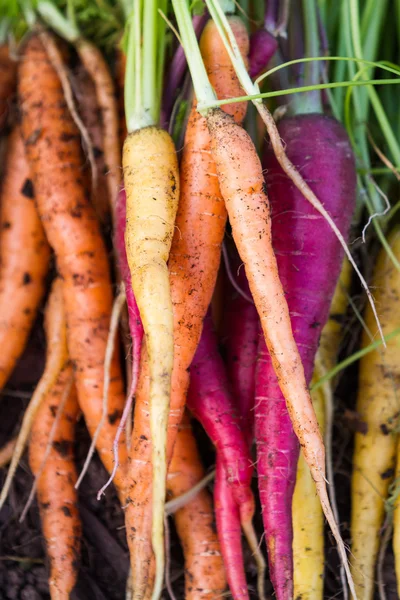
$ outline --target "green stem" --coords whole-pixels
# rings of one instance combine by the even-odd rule
[[[80,38],[80,33],[75,23],[75,17],[72,21],[64,16],[59,9],[57,9],[53,2],[46,0],[40,0],[37,5],[37,10],[43,20],[56,32],[67,41],[73,44]]]
[[[172,0],[174,10],[187,60],[192,79],[195,92],[197,98],[198,104],[212,104],[216,99],[214,92],[211,85],[202,59],[197,40],[193,27],[189,8],[186,0]]]
[[[379,98],[375,90],[368,85],[367,90],[370,101],[374,109],[376,117],[380,125],[383,134],[390,150],[396,166],[400,166],[400,147],[394,135],[391,127]],[[359,18],[359,4],[358,0],[349,0],[350,4],[350,22],[353,46],[356,57],[362,59],[363,55]],[[363,102],[362,108],[361,117],[367,118],[367,110]],[[365,79],[368,79],[368,74],[365,73],[361,76]]]
[[[145,121],[147,125],[153,125],[158,122],[159,116],[157,113],[157,106],[159,102],[157,95],[157,16],[158,16],[156,0],[144,0],[142,50],[142,71],[141,75],[142,79],[142,107],[143,111],[146,116]]]
[[[340,372],[366,355],[380,347],[383,343],[383,339],[379,339],[355,353],[349,357],[337,364],[334,368],[329,371],[310,388],[310,391],[314,392],[322,386],[326,382],[333,378]],[[400,327],[383,337],[386,343],[400,335]]]
[[[124,99],[126,123],[128,132],[136,130],[136,124],[140,119],[142,102],[141,81],[141,45],[140,41],[141,35],[141,29],[140,24],[141,18],[142,0],[133,0],[133,14],[131,20],[127,25],[128,31],[127,38],[126,67],[124,93]]]
[[[251,94],[243,96],[220,100],[216,100],[201,105],[201,110],[206,111],[218,106],[233,103],[250,101],[263,99],[282,96],[283,95],[292,95],[296,93],[310,91],[316,89],[320,90],[327,89],[333,89],[343,87],[357,87],[369,85],[379,85],[400,84],[400,78],[393,79],[386,79],[362,81],[357,80],[340,82],[332,82],[324,84],[319,84],[315,86],[301,86],[299,87],[262,93]]]
[[[316,0],[303,0],[303,18],[305,38],[305,56],[318,56],[320,50],[318,21]],[[320,93],[317,89],[306,93],[295,98],[291,114],[318,113],[322,113],[322,105]],[[308,85],[315,85],[319,83],[320,79],[320,70],[318,61],[310,61],[305,64],[304,75],[304,83]]]

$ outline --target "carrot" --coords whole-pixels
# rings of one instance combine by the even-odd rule
[[[126,216],[125,243],[133,293],[138,306],[143,327],[148,361],[147,365],[150,378],[148,406],[143,414],[143,406],[136,404],[135,425],[144,417],[150,425],[147,439],[151,440],[152,473],[147,480],[138,476],[136,457],[131,455],[130,460],[133,470],[133,481],[140,481],[147,487],[146,496],[148,501],[148,489],[152,489],[152,498],[148,505],[151,510],[151,532],[145,542],[151,543],[156,562],[154,589],[153,582],[140,575],[147,565],[142,555],[139,565],[135,554],[139,528],[138,521],[130,522],[130,506],[137,503],[130,490],[135,486],[130,478],[127,485],[127,530],[130,549],[135,599],[143,598],[151,590],[153,600],[160,598],[164,575],[164,510],[166,490],[167,465],[166,446],[174,349],[173,320],[169,275],[167,264],[174,232],[175,219],[178,206],[180,184],[177,155],[172,137],[156,125],[159,121],[163,58],[163,46],[161,42],[165,32],[165,23],[159,14],[157,2],[137,3],[129,31],[125,91],[125,104],[128,135],[124,142],[122,163],[126,196]],[[135,440],[131,454],[135,452]]]
[[[71,365],[67,365],[60,373],[56,382],[43,400],[33,423],[29,447],[29,464],[34,475],[38,477],[37,494],[42,525],[50,566],[49,588],[52,600],[67,600],[76,582],[79,562],[81,539],[81,525],[77,503],[77,494],[74,486],[77,476],[73,454],[73,446],[75,439],[75,425],[79,410]],[[61,403],[64,404],[51,440],[50,437]]]
[[[222,358],[218,353],[216,337],[213,328],[210,310],[205,319],[201,339],[191,367],[191,379],[187,401],[188,407],[199,421],[216,447],[217,455],[216,488],[220,493],[225,493],[224,484],[218,480],[222,477],[227,481],[234,501],[239,510],[239,515],[236,509],[229,515],[229,530],[232,525],[235,531],[235,519],[239,519],[252,551],[256,553],[258,545],[252,522],[255,506],[251,485],[253,467],[249,447],[245,433],[241,428],[240,417],[233,398]],[[228,508],[231,499],[226,497],[216,497],[218,534],[231,593],[234,598],[249,598],[244,571],[243,562],[231,561],[233,555],[241,556],[240,548],[226,548],[227,543],[234,541],[234,535],[226,535],[226,530],[220,528],[224,525],[222,510]],[[265,571],[265,564],[259,553],[255,555],[259,568],[259,597],[264,598],[263,583]]]
[[[0,129],[4,126],[9,110],[9,106],[10,100],[15,90],[16,84],[16,76],[17,64],[15,60],[11,57],[9,45],[4,43],[0,45]]]
[[[4,178],[1,191],[0,210],[1,235],[0,240],[0,310],[1,317],[0,340],[3,350],[0,359],[0,389],[3,388],[25,347],[41,301],[45,292],[46,277],[49,265],[50,251],[34,201],[34,191],[20,130],[17,126],[9,137]]]
[[[179,423],[183,413],[189,381],[188,371],[200,339],[202,322],[211,300],[220,262],[221,248],[226,222],[226,211],[220,194],[214,165],[209,152],[209,136],[205,121],[193,108],[187,128],[181,166],[181,191],[173,241],[168,264],[173,308],[174,358],[171,387],[172,391],[168,429],[167,458],[171,457]],[[143,353],[141,370],[137,391],[131,461],[132,468],[129,475],[128,494],[132,501],[125,512],[128,531],[133,527],[131,547],[131,561],[135,580],[141,589],[146,587],[148,579],[148,567],[152,554],[149,542],[149,533],[151,526],[150,501],[151,454],[150,431],[148,417],[149,375],[147,355]],[[201,43],[208,67],[210,79],[218,94],[225,97],[238,94],[241,90],[211,21],[204,30]],[[243,54],[247,53],[248,45],[247,32],[240,20],[234,19],[234,26]],[[245,105],[228,106],[239,122],[244,118]],[[208,45],[217,45],[217,53],[206,50]]]
[[[182,543],[185,561],[185,596],[186,600],[208,599],[213,600],[223,594],[226,587],[226,579],[218,539],[215,532],[213,508],[210,496],[207,490],[203,489],[192,499],[175,513],[174,517],[178,534]],[[187,413],[183,418],[179,429],[168,473],[167,486],[168,493],[174,498],[186,493],[204,478],[204,471],[200,458]]]
[[[297,466],[296,480],[293,497],[292,508],[293,536],[293,560],[294,564],[293,581],[294,598],[300,597],[304,600],[322,600],[324,583],[324,522],[322,509],[316,491],[315,485],[310,473],[310,469],[305,461],[303,454],[300,454]],[[318,389],[312,396],[314,408],[322,433],[325,418],[323,389]]]
[[[115,86],[106,62],[101,52],[95,45],[88,41],[81,38],[75,44],[82,63],[95,85],[97,101],[101,116],[104,134],[103,138],[105,166],[107,174],[107,179],[108,189],[111,206],[113,206],[117,197],[121,180],[121,151],[119,137],[119,117]]]
[[[73,18],[66,18],[58,8],[51,2],[47,0],[41,0],[38,5],[38,10],[43,19],[48,23],[63,37],[75,46],[81,62],[94,84],[97,103],[101,117],[104,134],[103,141],[109,199],[112,207],[116,200],[121,180],[121,153],[119,135],[119,117],[115,86],[106,62],[100,50],[91,42],[83,38]]]
[[[45,327],[47,343],[46,358],[46,364],[44,372],[24,414],[23,422],[20,429],[9,469],[0,496],[0,508],[2,507],[6,499],[14,474],[24,450],[35,416],[43,400],[52,388],[61,372],[65,367],[69,359],[67,350],[65,313],[62,296],[63,290],[63,285],[60,279],[56,279],[53,284],[51,293],[46,307],[45,318]]]
[[[353,460],[351,533],[352,543],[351,567],[359,599],[366,600],[373,597],[374,589],[375,568],[389,485],[393,479],[395,464],[399,407],[396,379],[400,376],[398,353],[398,343],[395,339],[388,342],[386,351],[381,349],[370,352],[360,360],[359,385],[356,408],[363,429],[355,434],[355,444]],[[400,315],[400,280],[399,273],[384,249],[382,249],[375,264],[372,285],[382,327],[385,334],[389,333],[398,326]],[[389,236],[388,242],[395,256],[400,258],[400,228],[395,228]],[[371,310],[368,305],[365,316],[365,324],[372,335],[376,335],[376,324]],[[364,331],[362,339],[362,346],[366,346],[371,342],[368,333]]]
[[[79,134],[65,103],[61,84],[38,37],[32,35],[25,45],[19,71],[19,89],[23,135],[34,182],[37,206],[50,244],[55,250],[58,270],[64,281],[64,295],[69,352],[75,369],[78,398],[89,432],[93,435],[101,418],[105,352],[113,300],[108,261],[105,246],[100,234],[98,222],[89,200],[82,176],[82,160]],[[112,446],[125,400],[118,355],[115,351],[111,367],[107,414],[107,419],[98,436],[97,449],[107,470],[111,472],[113,463]],[[117,473],[115,482],[120,494],[123,486],[123,467]],[[121,466],[126,463],[126,446],[121,443]]]
[[[92,186],[91,191],[92,201],[98,218],[103,226],[108,224],[110,212],[111,201],[107,184],[108,178],[104,154],[104,134],[97,101],[95,86],[84,67],[80,64],[73,74],[73,87],[77,101],[77,107],[83,123],[87,130],[93,145],[93,152],[95,160],[97,174],[94,181],[87,183]]]

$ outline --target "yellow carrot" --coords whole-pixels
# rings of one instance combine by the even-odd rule
[[[360,431],[356,433],[353,463],[351,533],[352,540],[351,559],[352,572],[359,600],[368,600],[373,598],[376,560],[379,548],[380,532],[384,520],[385,500],[394,474],[396,447],[396,430],[400,405],[398,398],[397,385],[400,373],[398,338],[387,341],[386,351],[380,348],[364,356],[360,362],[359,387],[356,409],[360,420]],[[400,321],[400,274],[383,248],[376,262],[372,286],[383,332],[387,335],[398,326]],[[396,228],[389,237],[388,241],[395,256],[400,259],[400,229]],[[370,307],[368,305],[365,316],[366,326],[375,338],[377,332],[376,323]],[[366,346],[371,342],[368,333],[364,332],[361,346]]]

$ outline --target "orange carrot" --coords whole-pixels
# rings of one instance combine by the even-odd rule
[[[97,102],[95,86],[84,67],[81,65],[74,72],[73,82],[75,95],[77,100],[77,107],[83,123],[87,130],[93,146],[93,152],[97,169],[97,176],[94,182],[90,181],[90,165],[88,165],[88,185],[92,185],[91,193],[92,197],[92,201],[98,218],[103,225],[107,223],[110,212],[111,202],[107,182],[107,171],[104,153],[104,133]]]
[[[76,583],[81,540],[81,524],[78,511],[76,491],[74,487],[77,475],[74,463],[73,448],[75,437],[75,425],[79,410],[71,365],[67,363],[61,372],[55,384],[43,400],[33,423],[29,447],[29,461],[32,472],[37,478],[37,494],[44,536],[50,563],[49,589],[52,600],[67,600],[71,591]]]
[[[7,118],[9,107],[9,103],[15,89],[16,83],[16,77],[17,63],[11,58],[8,44],[1,44],[0,47],[0,128],[2,128]]]
[[[174,315],[174,361],[172,377],[172,392],[168,430],[167,459],[171,458],[178,428],[183,413],[189,381],[188,371],[200,339],[203,319],[210,303],[217,276],[226,221],[226,210],[220,193],[214,164],[210,154],[210,139],[205,120],[193,108],[188,124],[180,170],[181,176],[181,192],[174,236],[168,264]],[[152,475],[149,409],[149,373],[147,355],[144,350],[141,361],[141,369],[136,396],[135,415],[130,467],[128,474],[126,520],[136,598],[144,598],[153,587],[149,571],[152,558],[151,537],[151,479]],[[204,30],[201,42],[211,83],[221,97],[240,95],[241,89],[229,59],[212,20]],[[248,51],[248,40],[246,28],[239,19],[233,17],[231,21],[244,56]],[[246,104],[224,106],[240,123],[244,117]],[[214,52],[206,51],[211,44]]]
[[[3,388],[24,349],[41,301],[45,291],[45,280],[49,264],[50,251],[34,201],[34,191],[29,168],[25,155],[25,150],[19,128],[15,128],[9,138],[4,179],[1,193],[0,210],[1,227],[0,252],[0,343],[3,350],[0,357],[0,389]]]
[[[26,43],[19,69],[19,91],[21,106],[22,128],[25,145],[35,185],[37,206],[49,241],[55,251],[59,273],[64,281],[64,296],[67,325],[68,347],[75,371],[79,403],[91,435],[93,435],[101,418],[105,354],[113,300],[106,248],[101,237],[97,220],[87,194],[82,176],[82,159],[79,133],[66,106],[61,83],[49,60],[43,45],[37,36],[32,36]],[[112,446],[124,405],[125,397],[118,355],[115,351],[111,367],[106,420],[97,439],[97,449],[106,468],[110,473],[113,466]],[[123,486],[123,467],[117,471],[115,482],[120,493]],[[126,445],[121,440],[120,451],[120,465],[126,463]]]
[[[95,85],[97,103],[100,111],[104,134],[104,156],[106,165],[107,177],[107,182],[111,206],[113,206],[117,198],[121,180],[122,173],[121,168],[121,150],[119,136],[119,121],[118,108],[114,83],[106,62],[101,52],[95,45],[88,41],[80,38],[75,45],[82,63]]]
[[[227,584],[217,535],[215,530],[214,515],[211,497],[205,488],[175,513],[176,528],[182,544],[185,561],[185,600],[213,600],[223,594]],[[186,493],[203,479],[205,475],[191,427],[189,418],[186,412],[179,428],[167,480],[167,489],[170,495],[174,498]]]

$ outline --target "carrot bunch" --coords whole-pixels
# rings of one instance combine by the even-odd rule
[[[368,545],[363,538],[366,518],[382,525],[385,500],[396,485],[396,421],[395,364],[384,378],[385,402],[370,407],[371,380],[392,364],[391,347],[371,354],[362,362],[357,409],[368,429],[357,434],[353,476],[352,555],[350,568],[341,534],[333,493],[329,494],[324,438],[330,443],[332,428],[332,388],[324,386],[311,397],[309,387],[334,367],[341,333],[338,313],[343,314],[347,303],[337,286],[355,204],[357,175],[353,150],[343,124],[327,114],[318,89],[321,71],[303,71],[309,95],[295,95],[288,114],[276,124],[251,78],[293,48],[276,40],[286,18],[287,3],[270,2],[261,30],[235,13],[234,3],[205,0],[208,13],[193,14],[187,0],[133,0],[103,8],[118,23],[116,61],[98,46],[98,34],[87,24],[93,5],[87,13],[70,2],[65,12],[51,0],[40,0],[25,15],[16,66],[6,47],[0,47],[0,126],[10,125],[0,192],[0,341],[5,349],[0,360],[0,390],[5,386],[29,342],[29,335],[45,303],[46,367],[26,409],[0,497],[0,507],[6,500],[19,460],[29,442],[29,458],[49,562],[49,584],[52,600],[68,599],[77,581],[82,537],[77,491],[96,450],[110,478],[96,483],[99,500],[113,481],[124,518],[130,567],[126,596],[134,600],[159,600],[165,585],[171,594],[169,516],[173,515],[184,559],[184,597],[193,600],[219,598],[229,591],[235,600],[252,598],[249,562],[256,563],[258,598],[265,598],[265,564],[277,599],[323,598],[323,514],[332,532],[351,594],[371,597],[379,532]],[[76,423],[82,415],[92,444],[82,472],[78,474],[74,457]],[[318,31],[318,15],[315,0],[305,0],[304,52],[312,56]],[[380,257],[376,282],[395,296],[396,277]],[[384,335],[395,326],[396,313],[385,309],[386,290],[377,298]],[[383,438],[387,449],[371,467],[368,449]],[[379,498],[371,496],[364,474],[368,463]],[[365,321],[374,334],[376,310],[373,301]],[[167,19],[175,24],[180,40],[172,42],[167,33]],[[261,162],[256,146],[265,136],[263,121],[268,131]],[[395,535],[398,539],[398,504],[393,497]],[[17,119],[10,108],[13,92],[16,96]],[[397,230],[388,246],[396,254]],[[216,466],[208,475],[202,458]]]

